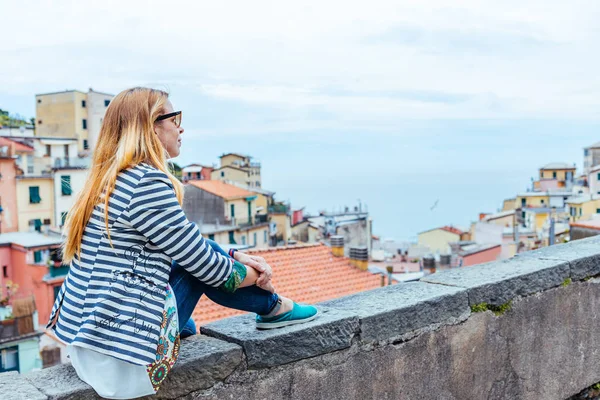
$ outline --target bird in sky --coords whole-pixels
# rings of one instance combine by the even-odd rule
[[[437,199],[434,204],[430,209],[432,211],[436,208],[439,202],[439,199]]]

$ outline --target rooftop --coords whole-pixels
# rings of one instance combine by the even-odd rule
[[[516,196],[521,197],[568,197],[573,195],[574,194],[570,191],[565,191],[561,192],[557,191],[553,191],[551,192],[548,191],[544,192],[529,192],[521,193]]]
[[[31,248],[45,246],[61,245],[63,239],[59,236],[50,236],[35,232],[13,232],[11,233],[0,233],[0,245],[9,244],[15,244],[27,248]]]
[[[572,227],[576,227],[590,229],[596,230],[600,230],[600,218],[589,219],[591,220],[580,221],[574,222],[569,225]]]
[[[476,254],[485,251],[489,250],[494,249],[501,246],[500,244],[471,244],[462,247],[458,254],[461,256],[468,256]]]
[[[515,210],[507,210],[509,211],[498,212],[500,213],[492,214],[488,215],[483,218],[483,221],[489,221],[502,218],[509,216],[511,216],[515,214]]]
[[[14,150],[17,152],[33,152],[34,148],[11,139],[7,137],[4,137],[0,136],[0,147],[6,146],[10,146],[8,147],[14,146]]]
[[[421,232],[418,234],[421,234],[434,231],[437,230],[441,230],[458,235],[460,235],[464,233],[464,231],[452,226],[442,226],[444,227],[440,227]]]
[[[311,304],[326,300],[334,299],[355,293],[377,288],[381,286],[381,278],[366,271],[360,270],[350,264],[347,258],[333,256],[330,248],[322,244],[313,244],[273,248],[261,250],[251,250],[247,252],[263,257],[272,268],[274,273],[273,282],[278,291],[296,301]],[[203,296],[199,302],[193,314],[193,318],[198,326],[235,315],[243,314],[243,312],[219,306]]]
[[[209,180],[189,180],[188,184],[227,200],[234,199],[250,197],[255,196],[255,193],[227,183],[221,181]]]
[[[573,165],[567,164],[569,163],[553,162],[555,163],[550,163],[539,169],[544,170],[552,170],[575,169],[577,168]]]
[[[574,205],[583,204],[592,201],[599,200],[600,198],[596,195],[586,194],[588,195],[583,195],[569,199],[565,202],[568,204],[576,204]]]

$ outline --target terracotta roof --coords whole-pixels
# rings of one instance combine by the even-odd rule
[[[8,146],[10,147],[14,145],[14,150],[17,152],[33,152],[34,148],[21,143],[20,142],[11,140],[5,137],[0,137],[0,146]]]
[[[341,257],[333,257],[330,248],[322,244],[310,244],[248,251],[250,253],[262,256],[273,269],[273,283],[279,293],[298,302],[311,304],[381,287],[381,277],[368,272],[360,270],[349,263],[349,259]],[[219,306],[203,296],[194,310],[193,317],[198,327],[217,320],[245,313],[244,312]]]
[[[191,180],[187,183],[191,185],[225,199],[232,199],[250,197],[254,196],[257,194],[244,189],[237,186],[231,185],[221,181],[211,180]]]
[[[440,229],[442,230],[459,235],[463,234],[464,232],[454,227],[450,226],[445,226]]]

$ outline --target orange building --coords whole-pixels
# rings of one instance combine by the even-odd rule
[[[38,311],[40,326],[45,326],[56,296],[68,271],[68,266],[63,266],[58,253],[62,239],[57,236],[49,236],[34,232],[15,232],[0,234],[0,287],[2,291],[0,298],[5,296],[4,290],[7,279],[19,285],[16,297],[21,298],[33,295]]]
[[[349,295],[360,292],[377,288],[381,286],[381,277],[367,271],[363,271],[351,265],[348,258],[333,256],[330,248],[322,244],[309,244],[296,246],[282,247],[259,250],[249,250],[248,253],[263,257],[273,270],[273,283],[278,293],[290,298],[296,302],[312,304]],[[206,296],[202,296],[193,314],[197,327],[214,321],[245,313],[240,311],[220,306],[209,300]]]

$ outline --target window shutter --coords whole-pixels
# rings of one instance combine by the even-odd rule
[[[29,187],[30,203],[35,204],[42,202],[39,194],[39,187],[37,186],[31,186]]]
[[[61,177],[61,189],[62,195],[66,196],[70,196],[72,194],[71,185],[71,181],[70,176],[65,176]]]

